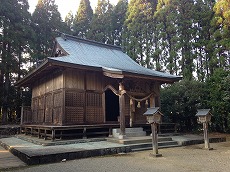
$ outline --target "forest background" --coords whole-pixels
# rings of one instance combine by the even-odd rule
[[[89,0],[80,0],[80,4],[78,8],[76,6],[76,16],[70,11],[63,21],[54,0],[38,0],[37,6],[32,14],[29,11],[29,5],[27,0],[1,0],[0,10],[0,117],[3,124],[16,122],[20,119],[21,105],[26,105],[30,106],[31,93],[28,88],[17,88],[13,85],[30,71],[39,66],[43,60],[51,55],[54,39],[62,32],[84,38],[110,44],[121,46],[126,53],[134,60],[141,65],[148,68],[173,74],[183,76],[183,80],[172,85],[163,85],[161,92],[161,110],[165,116],[163,121],[178,123],[180,131],[197,131],[199,128],[195,115],[198,108],[210,108],[213,115],[211,126],[212,131],[230,132],[230,72],[229,68],[230,62],[230,0],[125,0],[119,0],[117,4],[113,6],[108,0],[99,0],[94,11],[91,8]]]

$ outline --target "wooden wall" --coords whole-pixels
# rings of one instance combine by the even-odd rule
[[[59,125],[93,124],[98,124],[105,123],[105,99],[104,88],[108,85],[112,85],[117,91],[119,82],[117,79],[106,77],[100,72],[93,72],[74,69],[66,69],[66,70],[45,76],[34,84],[32,91],[32,102],[31,106],[32,114],[32,123],[36,124]],[[136,79],[131,78],[125,80],[124,84],[127,91],[133,96],[137,98],[142,98],[154,91],[154,106],[160,105],[160,85],[159,83],[146,80]],[[137,108],[137,101],[135,107],[135,111],[133,112],[134,118],[134,123],[141,123],[145,122],[145,118],[143,115],[147,108],[144,100],[141,103],[141,108]],[[127,120],[130,115],[130,98],[125,94],[125,114]]]
[[[52,124],[61,125],[62,123],[63,105],[63,74],[60,72],[56,72],[53,74],[49,74],[51,75],[44,76],[44,78],[37,80],[32,89],[32,101],[31,105],[32,115],[32,123],[37,124]]]
[[[53,90],[57,90],[62,88],[64,87],[63,82],[63,75],[60,71],[59,73],[51,74],[47,76],[43,76],[45,77],[40,79],[35,83],[34,82],[34,86],[32,90],[32,98],[44,95],[44,94],[52,92]]]
[[[85,82],[84,80],[85,76],[85,72],[74,70],[66,70],[64,73],[64,78],[65,82],[64,83],[64,87],[67,89],[84,90],[85,90]]]
[[[131,79],[126,80],[125,85],[126,83],[125,88],[128,93],[129,94],[138,99],[141,99],[147,96],[152,93],[154,93],[153,94],[152,98],[148,98],[148,105],[146,105],[146,100],[141,101],[140,103],[141,107],[139,109],[137,106],[138,102],[137,101],[133,101],[134,105],[133,103],[134,108],[132,110],[134,123],[145,123],[146,121],[146,117],[143,116],[143,114],[147,109],[148,107],[159,106],[160,106],[160,83],[147,80],[143,80],[139,79],[139,80],[131,78]],[[126,116],[129,110],[130,113],[130,108],[127,107],[129,104],[127,100],[126,105]],[[150,102],[150,99],[154,99],[152,100]]]
[[[64,71],[65,99],[65,108],[64,124],[88,124],[103,123],[104,121],[103,100],[103,91],[102,77],[103,79],[102,73],[96,72],[84,71],[80,71],[72,69]]]

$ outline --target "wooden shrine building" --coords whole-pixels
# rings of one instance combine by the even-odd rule
[[[47,58],[40,66],[15,84],[19,87],[28,87],[32,89],[32,101],[30,109],[24,107],[21,122],[22,128],[27,132],[38,134],[39,137],[51,135],[53,139],[58,135],[60,136],[66,130],[82,129],[84,134],[86,129],[101,127],[121,127],[121,135],[125,135],[125,126],[139,126],[146,123],[146,118],[142,115],[148,107],[156,107],[160,106],[160,85],[166,83],[174,83],[182,78],[177,76],[148,69],[139,65],[130,58],[127,54],[123,53],[120,47],[109,45],[62,34],[61,37],[56,38],[55,46],[53,50],[52,57]]]

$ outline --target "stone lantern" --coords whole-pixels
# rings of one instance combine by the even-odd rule
[[[198,111],[196,115],[198,118],[198,123],[202,123],[203,125],[204,135],[205,149],[211,150],[214,148],[210,148],[209,140],[208,135],[208,125],[211,121],[211,116],[212,116],[210,112],[210,109],[200,109],[196,110]]]
[[[152,136],[153,153],[153,154],[150,155],[156,157],[160,157],[163,155],[158,153],[158,144],[157,140],[158,142],[157,136],[158,138],[157,133],[157,125],[161,123],[162,122],[162,118],[163,114],[161,113],[159,109],[161,108],[158,107],[151,107],[153,108],[148,108],[146,112],[142,115],[146,116],[147,122],[147,123],[151,124]]]

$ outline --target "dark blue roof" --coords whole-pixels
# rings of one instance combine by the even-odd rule
[[[54,57],[48,58],[56,61],[80,65],[85,66],[93,67],[102,68],[102,70],[107,71],[118,73],[126,73],[146,75],[152,77],[156,77],[165,78],[173,80],[180,80],[181,77],[161,72],[149,69],[146,68],[138,64],[134,61],[126,54],[122,51],[120,47],[96,42],[94,41],[85,40],[80,38],[65,35],[65,37],[60,37],[56,38],[57,44],[59,44],[64,51],[69,55],[65,56],[59,57]]]

